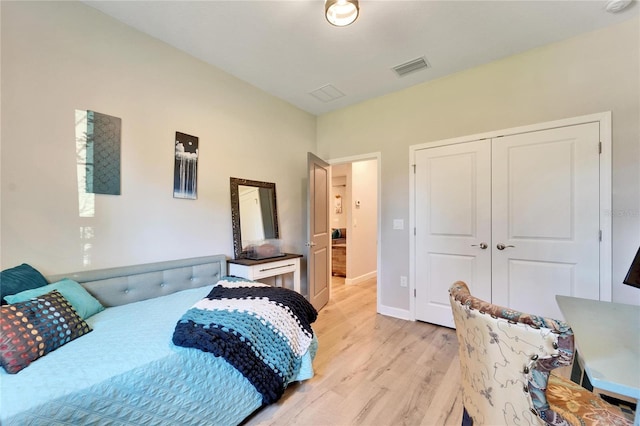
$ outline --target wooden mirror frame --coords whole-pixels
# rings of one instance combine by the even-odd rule
[[[246,257],[242,245],[241,226],[240,224],[239,193],[238,185],[272,189],[272,198],[274,209],[273,213],[275,238],[279,238],[278,220],[275,183],[250,180],[231,177],[230,182],[231,209],[232,217],[232,223],[234,250],[235,259],[241,259]]]

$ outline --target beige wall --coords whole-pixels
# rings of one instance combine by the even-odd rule
[[[640,291],[621,283],[640,242],[640,28],[638,17],[620,24],[511,57],[321,116],[318,120],[318,154],[327,160],[380,151],[382,168],[381,265],[381,306],[400,313],[409,309],[409,289],[398,286],[400,275],[409,276],[409,229],[392,230],[393,219],[404,219],[405,224],[409,224],[409,146],[438,140],[612,110],[613,130],[613,273],[613,297],[615,301],[640,304]]]
[[[351,164],[351,226],[347,249],[347,281],[358,282],[376,273],[377,267],[377,212],[378,208],[377,197],[377,160],[356,161]],[[359,208],[355,205],[359,202]]]
[[[640,33],[638,19],[480,67],[315,118],[169,46],[133,30],[78,2],[0,2],[2,44],[0,266],[4,268],[27,261],[48,274],[218,253],[232,254],[229,176],[277,182],[280,224],[285,250],[303,253],[306,222],[306,151],[316,151],[328,160],[380,151],[382,168],[381,303],[388,308],[408,310],[409,289],[399,287],[399,275],[409,276],[409,230],[392,230],[393,218],[409,222],[409,146],[442,139],[611,110],[613,115],[613,299],[640,304],[639,291],[620,284],[640,241]],[[122,196],[97,196],[96,213],[92,218],[79,218],[78,211],[73,110],[90,109],[122,118]],[[176,130],[200,137],[199,192],[197,201],[172,199],[173,139]]]
[[[286,251],[303,253],[306,223],[306,152],[315,149],[316,118],[235,78],[128,27],[79,2],[1,2],[2,36],[1,226],[2,268],[26,262],[49,274],[221,253],[233,255],[230,208],[229,177],[276,182],[280,228]],[[74,109],[89,109],[122,118],[121,196],[96,195],[95,217],[79,218],[74,125]],[[199,137],[198,199],[194,201],[172,198],[174,139],[176,130]]]

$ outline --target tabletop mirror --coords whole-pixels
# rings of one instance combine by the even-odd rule
[[[236,178],[231,177],[230,184],[234,253],[236,259],[247,258],[247,247],[256,242],[274,239],[279,239],[275,183],[265,182]]]

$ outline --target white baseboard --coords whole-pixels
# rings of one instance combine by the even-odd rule
[[[413,321],[413,319],[409,310],[400,309],[383,305],[379,305],[378,309],[378,313],[383,315],[392,317],[404,320]]]
[[[377,274],[377,271],[373,271],[355,278],[345,278],[345,285],[351,285],[358,284],[365,281],[369,279],[376,278]]]

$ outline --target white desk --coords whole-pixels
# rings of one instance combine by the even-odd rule
[[[266,259],[257,260],[245,259],[236,259],[228,261],[229,274],[232,275],[252,280],[257,280],[263,278],[279,276],[288,273],[293,273],[293,286],[295,291],[300,293],[301,289],[300,278],[300,259],[303,255],[295,254],[286,254],[283,256]]]
[[[634,398],[640,402],[640,306],[615,303],[557,295],[556,300],[567,322],[573,330],[578,354],[584,364],[585,371],[594,387]],[[635,425],[640,426],[640,408],[636,407]]]

